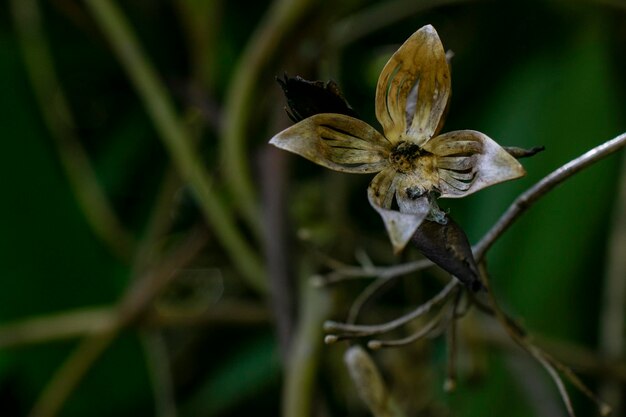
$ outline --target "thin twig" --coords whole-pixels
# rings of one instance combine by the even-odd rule
[[[554,382],[565,405],[567,411],[570,417],[575,417],[575,414],[572,403],[566,388],[558,372],[554,368],[549,361],[544,358],[541,351],[540,351],[535,347],[531,345],[527,345],[525,348],[546,370]]]
[[[441,325],[445,315],[445,307],[442,307],[439,312],[424,325],[420,327],[417,331],[407,337],[391,340],[379,340],[375,339],[369,340],[367,346],[374,351],[386,347],[398,347],[413,343],[429,335],[434,330]]]
[[[439,293],[409,313],[391,321],[376,325],[360,325],[334,322],[328,321],[324,323],[324,330],[331,332],[341,332],[373,335],[385,333],[395,329],[429,312],[435,307],[439,305],[445,301],[453,294],[459,283],[456,279],[452,279]]]
[[[353,302],[348,313],[346,323],[351,324],[355,324],[360,313],[363,307],[374,295],[379,293],[382,289],[384,287],[392,281],[386,278],[379,278],[367,285],[361,292]]]
[[[413,261],[392,266],[380,267],[336,265],[335,270],[325,275],[318,275],[314,277],[314,283],[319,286],[334,284],[340,282],[357,279],[377,277],[384,280],[398,277],[433,266],[433,262],[427,259],[420,259],[422,260]]]
[[[84,0],[108,40],[143,102],[155,125],[161,139],[171,155],[183,179],[189,182],[196,196],[205,217],[231,259],[234,267],[238,269],[251,287],[263,293],[267,291],[264,268],[258,254],[253,250],[237,228],[233,215],[225,206],[213,188],[211,178],[194,149],[192,140],[186,128],[177,115],[172,102],[157,74],[145,55],[123,14],[111,0]]]
[[[474,253],[477,260],[481,260],[492,245],[512,224],[515,220],[542,197],[561,183],[572,176],[601,159],[615,152],[626,145],[626,132],[590,150],[577,158],[562,166],[541,180],[517,198],[474,248]]]

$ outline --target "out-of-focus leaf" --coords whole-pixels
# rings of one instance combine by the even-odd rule
[[[249,410],[253,409],[246,406],[246,401],[252,398],[256,398],[273,384],[277,382],[280,372],[280,367],[276,342],[272,337],[263,337],[248,343],[247,347],[234,351],[229,358],[221,361],[215,372],[211,374],[207,380],[182,406],[182,417],[219,416],[235,406],[241,406]],[[208,355],[207,360],[212,360]]]
[[[597,166],[579,174],[546,197],[520,219],[495,246],[489,258],[495,290],[507,290],[502,296],[509,301],[531,329],[558,337],[581,335],[585,330],[585,323],[592,325],[596,315],[590,315],[589,307],[596,304],[591,295],[600,288],[603,240],[597,241],[604,233],[614,184],[616,159],[599,162]],[[585,25],[558,54],[540,55],[520,65],[498,89],[498,93],[485,108],[492,109],[486,122],[494,137],[513,145],[529,146],[538,143],[545,144],[546,152],[525,162],[530,177],[511,186],[507,192],[479,195],[472,211],[471,231],[474,236],[484,232],[522,187],[527,187],[556,168],[619,133],[618,103],[614,94],[614,82],[609,68],[610,62],[601,25],[592,20],[580,22]]]

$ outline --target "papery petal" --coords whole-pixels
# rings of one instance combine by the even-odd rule
[[[303,120],[278,134],[271,139],[270,143],[280,148],[300,155],[318,164],[334,170],[353,173],[369,173],[378,172],[388,165],[388,159],[390,144],[380,133],[363,121],[344,115],[329,113],[315,115]]]
[[[468,130],[450,132],[437,136],[423,145],[424,149],[436,155],[435,164],[438,170],[440,180],[439,187],[443,197],[453,198],[462,197],[494,184],[521,177],[525,174],[525,170],[519,162],[488,136],[476,131]]]
[[[374,177],[368,188],[368,198],[371,205],[381,216],[383,220],[395,254],[399,253],[406,245],[429,212],[429,204],[426,194],[420,196],[415,198],[408,198],[406,191],[398,188],[403,178],[392,168],[386,168]],[[394,195],[402,212],[391,209],[393,201]]]
[[[394,54],[387,63],[382,71],[378,81],[376,95],[376,115],[384,130],[385,136],[393,142],[404,140],[410,141],[420,145],[434,135],[444,112],[450,92],[450,75],[444,49],[436,31],[430,24],[415,32]],[[415,103],[407,97],[416,94]]]

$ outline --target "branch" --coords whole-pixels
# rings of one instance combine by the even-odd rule
[[[435,307],[446,301],[455,291],[459,283],[456,279],[452,279],[439,293],[426,302],[422,304],[409,313],[386,323],[375,325],[358,325],[328,321],[323,324],[326,331],[336,331],[345,332],[347,337],[359,337],[368,336],[385,333],[395,329],[403,325],[416,318],[428,313]],[[325,338],[327,343],[334,343],[337,339],[338,335],[329,335]]]
[[[590,150],[584,154],[559,168],[541,180],[517,198],[489,231],[485,235],[474,248],[475,257],[479,261],[484,257],[486,253],[493,244],[511,225],[515,220],[542,197],[561,183],[572,176],[601,159],[613,153],[626,145],[626,132]]]

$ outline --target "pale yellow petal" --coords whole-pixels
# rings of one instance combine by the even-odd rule
[[[396,173],[393,168],[387,168],[375,176],[368,188],[368,197],[371,205],[381,216],[384,223],[395,253],[399,253],[404,248],[419,226],[427,216],[429,211],[429,206],[428,201],[425,195],[414,195],[415,199],[407,197],[407,190],[397,188],[402,182],[402,176]],[[394,194],[402,212],[391,209],[394,197]]]
[[[278,134],[271,139],[270,143],[280,148],[300,155],[318,164],[334,170],[353,173],[371,173],[379,171],[388,165],[388,159],[390,144],[380,133],[363,121],[344,115],[327,113],[315,115],[303,120]]]
[[[420,145],[434,135],[444,112],[450,92],[450,74],[444,50],[436,30],[428,24],[415,32],[394,54],[386,64],[378,80],[376,95],[376,115],[383,128],[386,137],[393,142],[407,140]],[[416,96],[407,107],[409,95]]]
[[[478,131],[464,130],[440,135],[424,144],[424,149],[436,155],[436,165],[439,175],[439,189],[442,193],[441,197],[456,198],[468,195],[491,185],[521,177],[526,173],[521,164],[492,139]]]

